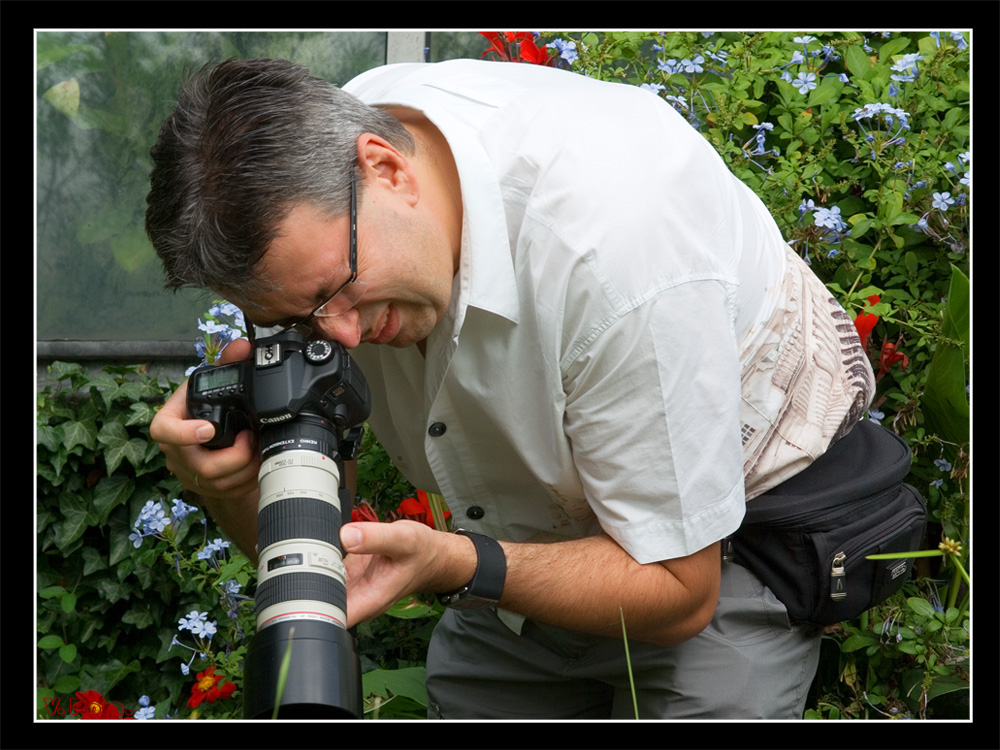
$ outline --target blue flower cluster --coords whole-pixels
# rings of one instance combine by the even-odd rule
[[[174,634],[169,649],[176,645],[191,651],[191,658],[180,667],[182,674],[186,675],[190,674],[190,667],[196,656],[205,657],[213,636],[217,631],[217,621],[208,621],[208,612],[201,612],[193,609],[189,614],[179,620],[178,631],[190,631],[196,637],[196,647],[192,647],[182,643]]]
[[[847,74],[831,74],[827,76],[816,75],[821,71],[832,61],[840,59],[831,45],[823,45],[818,49],[809,50],[808,45],[812,42],[818,41],[816,37],[809,35],[793,37],[794,43],[802,45],[802,51],[795,50],[789,63],[781,66],[782,72],[780,79],[789,83],[798,90],[799,94],[805,96],[810,91],[818,87],[820,78],[827,77],[836,77],[844,83],[850,83]],[[800,70],[794,78],[788,68],[793,65],[806,65],[806,71]],[[821,60],[811,62],[809,58],[817,58],[822,56]]]
[[[195,349],[201,361],[198,365],[188,368],[185,374],[190,375],[196,367],[202,364],[214,364],[225,347],[234,340],[246,336],[246,325],[244,314],[235,304],[219,299],[208,311],[203,322],[199,319],[197,328],[203,332],[203,336],[195,342]]]
[[[187,504],[181,499],[172,500],[171,516],[167,517],[166,511],[161,502],[151,500],[146,502],[137,517],[133,525],[134,530],[128,537],[135,548],[140,548],[145,537],[152,536],[161,539],[167,538],[168,530],[173,528],[198,508]]]

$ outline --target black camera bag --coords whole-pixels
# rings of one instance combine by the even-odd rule
[[[911,460],[909,446],[898,436],[870,420],[863,420],[805,470],[766,493],[749,500],[741,528],[724,542],[724,555],[754,572],[786,607],[793,621],[825,626],[856,617],[896,592],[910,576],[914,558],[866,560],[866,555],[920,550],[926,526],[926,506],[918,491],[903,482],[909,472]]]

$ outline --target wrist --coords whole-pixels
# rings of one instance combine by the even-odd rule
[[[502,595],[506,576],[506,559],[504,551],[499,542],[487,536],[458,528],[453,536],[457,540],[464,539],[467,543],[463,545],[460,564],[455,567],[454,572],[461,583],[442,592],[438,596],[441,602],[447,606],[462,609],[477,609],[496,604]],[[474,563],[470,571],[469,543],[471,543]]]

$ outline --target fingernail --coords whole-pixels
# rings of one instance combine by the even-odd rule
[[[215,429],[210,425],[203,425],[196,430],[196,436],[199,440],[204,441],[210,440],[215,435]]]
[[[355,548],[360,545],[361,541],[362,533],[357,527],[350,525],[346,525],[341,528],[340,536],[343,547],[348,551]]]

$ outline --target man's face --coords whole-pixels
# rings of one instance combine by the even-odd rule
[[[424,340],[443,317],[449,305],[455,268],[451,252],[426,216],[396,196],[377,190],[366,190],[358,208],[357,281],[365,285],[363,297],[353,308],[335,317],[314,317],[310,322],[314,335],[338,342],[350,349],[361,343],[388,344],[395,347],[407,347]],[[349,250],[349,215],[330,219],[311,203],[295,206],[279,226],[278,234],[262,261],[262,270],[278,289],[256,298],[252,319],[259,325],[287,325],[305,317],[337,291],[350,277]]]

